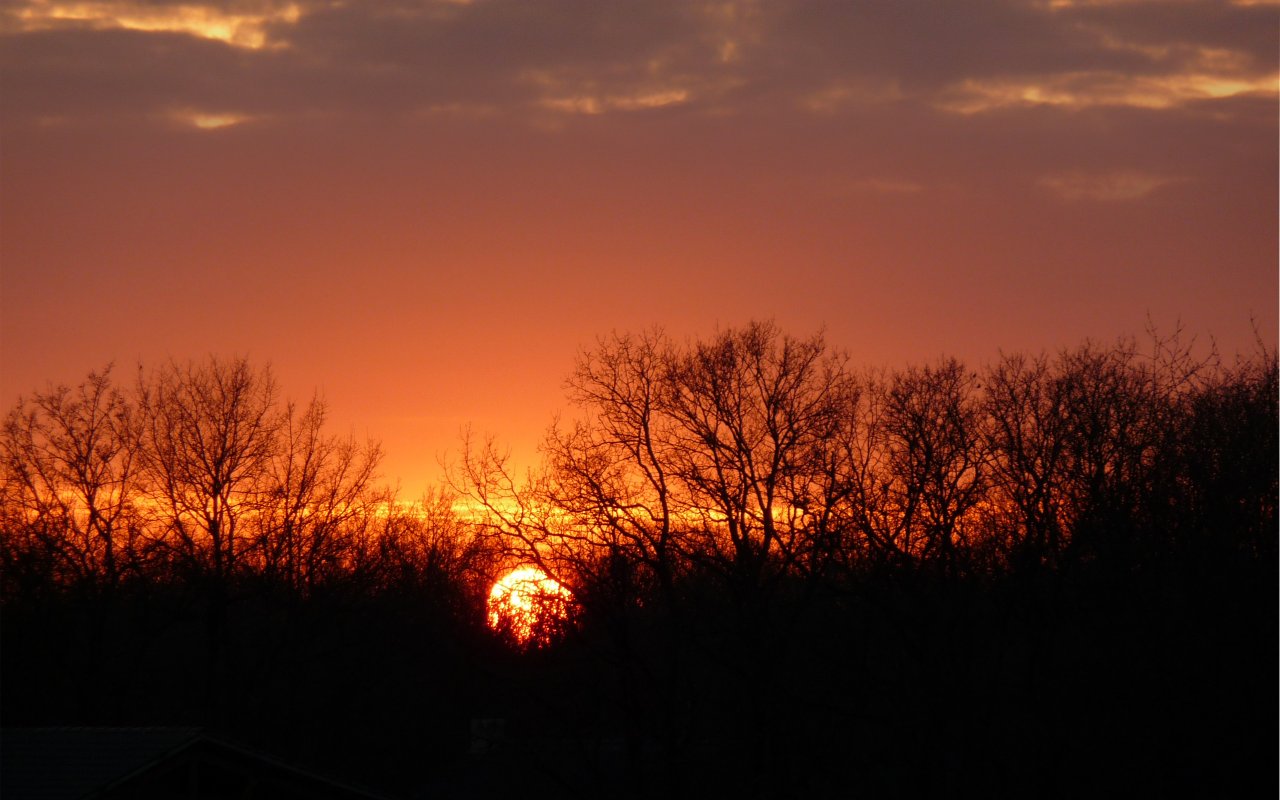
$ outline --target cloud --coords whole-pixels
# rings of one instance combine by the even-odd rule
[[[232,127],[251,120],[252,116],[233,112],[213,112],[194,110],[181,110],[173,112],[170,116],[173,121],[183,126],[195,128],[199,130],[215,130]]]
[[[1037,183],[1065,200],[1072,201],[1086,201],[1117,202],[1139,200],[1166,186],[1183,181],[1180,177],[1152,174],[1129,170],[1100,173],[1069,172],[1042,176]]]
[[[799,101],[801,107],[815,113],[833,113],[851,108],[888,103],[905,99],[906,96],[898,82],[890,80],[843,79],[802,96]]]
[[[670,88],[625,95],[610,95],[598,96],[590,94],[580,94],[546,97],[539,102],[545,108],[566,113],[594,115],[616,110],[631,111],[654,109],[684,104],[690,96],[688,91],[678,88]]]
[[[1011,79],[984,81],[966,80],[941,95],[936,103],[939,108],[963,114],[973,114],[1015,106],[1057,106],[1074,109],[1102,106],[1124,106],[1153,109],[1164,109],[1190,102],[1234,97],[1240,95],[1272,95],[1280,88],[1280,74],[1249,76],[1197,73],[1174,74],[1155,77],[1083,72],[1079,73],[1020,80]]]
[[[720,116],[805,113],[831,118],[917,109],[972,115],[1042,107],[1165,109],[1245,95],[1275,95],[1275,7],[1221,3],[1141,2],[1046,2],[1035,0],[954,3],[908,0],[892,3],[650,0],[644,3],[605,4],[590,0],[328,3],[299,0],[243,0],[232,3],[26,0],[5,7],[0,62],[7,79],[6,125],[34,119],[117,116],[153,119],[175,108],[225,108],[282,120],[315,116],[389,115],[415,119],[443,117],[441,110],[471,110],[454,118],[537,122],[548,115],[604,117],[660,108]]]
[[[850,182],[843,189],[842,194],[859,194],[866,193],[884,195],[914,195],[924,191],[924,186],[920,183],[915,181],[889,178],[868,178]]]
[[[271,26],[281,23],[295,24],[301,16],[301,8],[296,2],[238,2],[227,4],[195,3],[146,3],[123,0],[77,0],[73,2],[58,2],[54,0],[33,0],[16,5],[8,14],[11,26],[19,32],[85,28],[92,30],[124,29],[151,32],[181,33],[222,42],[231,46],[250,49],[259,49],[270,45],[269,35]]]

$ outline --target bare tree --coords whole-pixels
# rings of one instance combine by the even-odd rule
[[[501,553],[492,537],[487,537],[458,509],[459,495],[442,485],[427,492],[415,503],[409,505],[393,504],[378,537],[381,583],[385,587],[399,587],[426,594],[438,603],[450,609],[457,619],[478,625],[495,575],[504,567]]]
[[[1277,506],[1280,501],[1280,444],[1280,365],[1275,348],[1260,344],[1253,356],[1212,372],[1186,399],[1176,447],[1164,453],[1168,468],[1174,471],[1178,489],[1172,511],[1178,515],[1177,526],[1186,530],[1182,548],[1199,557],[1231,553],[1274,565],[1277,551]]]
[[[381,455],[379,444],[371,441],[360,444],[352,437],[340,438],[323,431],[327,408],[321,399],[315,397],[303,410],[289,402],[281,415],[268,462],[261,465],[263,472],[254,522],[254,556],[266,576],[280,580],[296,590],[307,591],[326,576],[344,572],[362,557],[360,536],[366,518],[381,512],[371,487]]]
[[[1041,563],[1053,558],[1059,551],[1067,534],[1061,489],[1067,480],[1067,450],[1071,421],[1068,415],[1066,377],[1058,375],[1047,357],[1016,354],[1003,356],[985,371],[983,405],[988,421],[985,431],[991,459],[993,502],[1004,514],[999,529],[1005,539],[1003,550],[1022,553]]]
[[[137,448],[133,430],[135,411],[112,383],[109,368],[93,374],[74,388],[60,385],[21,400],[6,418],[0,440],[0,482],[6,529],[5,549],[41,550],[53,563],[48,566],[60,582],[114,586],[125,570],[133,566],[138,488]]]
[[[242,543],[242,522],[259,512],[267,487],[264,480],[278,451],[282,417],[276,406],[278,388],[268,368],[253,368],[244,357],[227,360],[212,358],[200,363],[169,363],[139,380],[138,393],[143,420],[140,451],[148,490],[164,525],[163,542],[187,569],[208,573],[219,583],[234,574]]]
[[[938,561],[948,572],[956,566],[957,551],[967,546],[971,535],[967,523],[973,510],[983,500],[986,487],[987,458],[981,437],[980,420],[975,394],[977,378],[955,359],[946,359],[935,365],[922,368],[912,367],[893,376],[882,389],[881,444],[885,449],[882,491],[890,513],[892,535],[900,552],[928,561]]]
[[[820,334],[803,340],[784,335],[772,323],[753,323],[742,330],[725,332],[709,343],[698,343],[673,360],[667,411],[675,425],[668,458],[682,491],[680,512],[699,521],[689,532],[698,539],[698,549],[749,593],[801,565],[814,568],[833,540],[829,512],[845,494],[847,473],[841,446],[851,420],[856,388],[845,369],[845,356],[831,352]]]
[[[1154,469],[1167,418],[1164,410],[1170,400],[1153,365],[1140,359],[1135,343],[1128,341],[1106,349],[1090,344],[1062,353],[1058,360],[1058,378],[1062,383],[1062,402],[1067,424],[1064,451],[1064,478],[1057,487],[1070,538],[1065,547],[1077,558],[1093,559],[1103,551],[1116,551],[1117,563],[1130,561],[1132,554],[1119,552],[1134,546],[1131,536]]]

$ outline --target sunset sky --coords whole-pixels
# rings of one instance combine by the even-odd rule
[[[137,363],[239,353],[272,365],[286,394],[303,400],[318,389],[332,405],[332,430],[383,440],[385,477],[412,497],[440,475],[437,457],[455,448],[462,425],[493,433],[525,465],[563,397],[561,385],[577,351],[602,333],[663,325],[679,339],[769,317],[798,336],[822,326],[859,363],[897,366],[953,353],[978,366],[1003,350],[1046,350],[1181,324],[1231,352],[1252,347],[1252,318],[1267,344],[1277,341],[1277,142],[1280,6],[1272,2],[1093,0],[826,2],[523,0],[224,3],[2,0],[0,19],[0,397],[5,407],[48,382],[75,382],[111,361],[127,383]]]

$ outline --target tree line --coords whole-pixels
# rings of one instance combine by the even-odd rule
[[[7,719],[122,723],[169,717],[211,725],[311,759],[343,764],[371,782],[406,791],[424,759],[461,780],[505,781],[524,790],[666,796],[732,788],[746,794],[943,793],[967,786],[1009,795],[1044,789],[1048,778],[1091,753],[1095,765],[1066,782],[1067,792],[1099,789],[1104,774],[1150,786],[1159,767],[1184,759],[1197,734],[1170,744],[1172,690],[1205,726],[1236,724],[1235,756],[1204,760],[1198,779],[1220,786],[1262,719],[1245,697],[1274,678],[1274,565],[1277,553],[1277,356],[1271,347],[1229,361],[1176,333],[1041,354],[1006,353],[977,368],[950,357],[897,370],[860,368],[819,334],[797,338],[762,321],[681,341],[659,330],[605,335],[579,354],[565,385],[571,412],[548,429],[540,467],[515,475],[497,442],[468,436],[449,465],[449,482],[409,504],[378,483],[379,444],[327,433],[323,400],[285,401],[269,370],[240,359],[164,363],[120,384],[111,369],[22,398],[6,417],[0,440],[0,555]],[[573,592],[573,618],[553,617],[525,651],[485,628],[487,589],[506,568],[534,564]],[[157,674],[148,690],[45,674],[70,651],[114,677]],[[460,732],[470,717],[506,717],[509,745],[475,761]],[[397,719],[360,747],[324,738],[336,725],[365,726],[375,707]],[[345,700],[298,698],[295,687],[338,684]],[[1234,681],[1209,704],[1204,677]],[[141,647],[179,672],[130,660]],[[377,671],[378,681],[345,683],[359,670]]]
[[[250,578],[304,593],[337,580],[386,580],[391,571],[424,568],[456,543],[441,537],[455,534],[449,503],[437,492],[409,507],[378,482],[381,444],[331,434],[325,430],[327,404],[317,397],[304,404],[282,399],[270,367],[252,365],[245,359],[209,359],[201,362],[171,363],[140,373],[132,386],[118,386],[110,368],[91,374],[76,387],[54,386],[21,399],[6,417],[0,437],[4,586],[5,597],[76,587],[104,591],[132,581],[232,583]]]
[[[768,323],[755,323],[702,341],[675,342],[660,331],[607,336],[581,354],[567,383],[575,420],[550,428],[542,471],[521,483],[491,442],[468,441],[456,466],[455,485],[488,512],[480,526],[581,592],[631,598],[669,594],[680,575],[694,569],[717,575],[745,609],[780,581],[848,580],[867,567],[890,566],[947,576],[986,575],[1119,558],[1131,566],[1175,551],[1218,552],[1267,558],[1275,554],[1277,374],[1275,352],[1261,346],[1255,355],[1226,365],[1214,352],[1199,355],[1182,336],[1153,337],[1145,352],[1131,339],[1107,347],[1090,343],[1052,355],[1005,354],[978,370],[950,357],[896,371],[858,371],[820,335],[795,339]]]
[[[225,579],[247,574],[302,590],[338,576],[376,572],[391,551],[409,559],[419,543],[403,531],[430,516],[434,525],[502,537],[501,544],[588,595],[596,582],[629,581],[621,595],[668,590],[679,574],[696,564],[720,576],[744,601],[785,576],[830,576],[885,562],[948,574],[1096,559],[1112,549],[1150,558],[1172,548],[1217,548],[1266,555],[1274,551],[1276,362],[1271,350],[1226,365],[1213,353],[1198,358],[1181,338],[1154,339],[1148,353],[1131,340],[1106,347],[1088,344],[1053,355],[1006,354],[977,371],[952,358],[895,371],[857,371],[819,336],[793,339],[768,323],[757,323],[702,341],[675,343],[659,331],[611,335],[581,354],[567,383],[574,421],[552,425],[544,444],[545,463],[534,475],[512,475],[494,442],[465,441],[446,486],[429,492],[430,514],[376,483],[381,445],[326,432],[326,403],[283,401],[270,370],[241,359],[164,364],[120,388],[108,367],[73,387],[54,386],[20,399],[5,418],[0,447],[5,593],[31,591],[41,584],[109,586],[137,578]]]

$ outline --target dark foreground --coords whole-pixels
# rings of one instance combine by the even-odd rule
[[[750,630],[736,611],[690,585],[677,630],[661,627],[638,609],[626,623],[630,653],[613,646],[618,630],[588,618],[562,642],[533,652],[516,653],[477,624],[446,614],[437,599],[412,592],[326,593],[302,599],[238,589],[228,600],[226,651],[213,662],[207,650],[208,600],[191,588],[136,587],[102,598],[59,596],[6,604],[3,614],[3,709],[5,726],[193,726],[332,777],[406,797],[670,795],[835,796],[866,792],[876,796],[1171,794],[1244,795],[1275,788],[1276,577],[1274,563],[1236,558],[1174,561],[1121,571],[1098,567],[1010,574],[998,580],[945,579],[907,572],[869,574],[852,586],[784,597]]]

